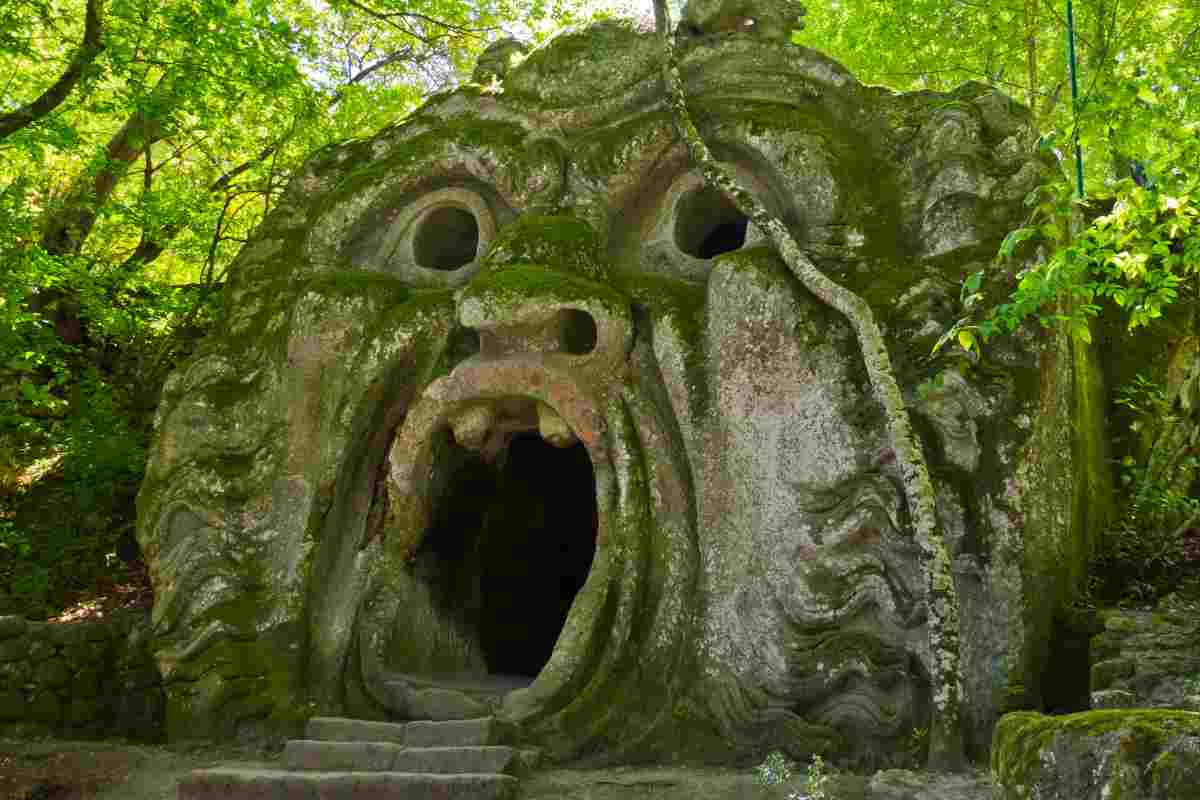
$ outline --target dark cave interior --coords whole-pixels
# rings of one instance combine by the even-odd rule
[[[598,521],[594,472],[587,450],[580,442],[560,450],[531,432],[515,434],[504,457],[489,466],[476,455],[450,443],[456,462],[435,505],[435,519],[425,540],[436,567],[432,572],[441,602],[453,612],[474,622],[490,674],[536,676],[548,661],[576,595],[586,581],[594,554]]]

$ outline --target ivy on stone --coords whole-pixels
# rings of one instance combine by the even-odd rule
[[[933,704],[928,769],[955,772],[965,769],[960,706],[962,693],[960,667],[959,604],[946,545],[935,507],[933,486],[920,444],[915,436],[883,337],[866,300],[827,277],[809,260],[785,226],[716,162],[692,119],[686,103],[666,0],[654,0],[656,26],[663,48],[662,75],[677,129],[707,183],[717,189],[769,237],[782,258],[801,283],[823,302],[843,314],[855,330],[871,383],[884,409],[926,577],[928,600],[928,631],[932,664]]]

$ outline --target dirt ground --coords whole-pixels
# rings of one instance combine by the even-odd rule
[[[214,745],[164,746],[128,744],[117,741],[12,740],[0,738],[0,800],[176,800],[176,782],[191,770],[234,762],[249,766],[270,766],[274,763],[261,753]]]
[[[258,751],[209,744],[145,745],[111,741],[20,740],[0,738],[0,800],[176,800],[176,782],[190,771],[222,764],[250,767],[278,767],[278,759]],[[786,800],[789,794],[802,789],[801,783],[769,787],[755,786],[748,771],[670,767],[622,767],[590,770],[550,769],[521,780],[520,800],[768,800]],[[979,773],[941,778],[909,772],[903,789],[875,792],[868,789],[868,777],[849,774],[838,775],[827,787],[829,800],[991,800],[990,787]]]

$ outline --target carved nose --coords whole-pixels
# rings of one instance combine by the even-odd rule
[[[517,221],[500,233],[485,258],[481,271],[458,295],[458,317],[460,324],[479,332],[481,358],[499,358],[537,354],[578,366],[621,363],[625,358],[632,343],[632,317],[628,301],[610,285],[607,267],[599,258],[599,246],[589,225],[570,217],[534,217]]]

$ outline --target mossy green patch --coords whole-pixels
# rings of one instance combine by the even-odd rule
[[[413,291],[396,277],[383,272],[360,270],[337,270],[317,275],[308,281],[304,288],[321,294],[340,296],[357,296],[370,298],[374,302],[387,306],[405,302]]]
[[[915,248],[905,246],[897,220],[902,219],[899,190],[893,170],[880,163],[878,145],[882,132],[849,127],[826,103],[795,104],[750,100],[724,102],[719,109],[698,112],[696,122],[699,127],[732,123],[746,128],[751,135],[758,136],[770,131],[798,132],[826,156],[840,193],[834,215],[839,224],[851,226],[864,234],[863,245],[857,256],[867,263],[879,265],[879,269],[848,274],[845,278],[848,287],[859,293],[876,309],[887,309],[899,294],[874,291],[880,269],[893,271],[910,260]],[[787,153],[781,166],[786,167]]]
[[[512,123],[484,119],[470,114],[446,119],[425,114],[412,116],[404,124],[420,131],[393,144],[385,154],[378,158],[371,156],[371,144],[363,144],[346,160],[350,165],[343,173],[333,189],[320,205],[321,212],[328,209],[386,177],[410,174],[415,170],[432,168],[438,160],[447,157],[464,148],[485,149],[506,154],[501,163],[515,165],[523,161],[523,146],[527,131]],[[379,141],[398,135],[399,131],[377,137]]]
[[[627,299],[607,285],[571,274],[524,261],[514,261],[497,268],[487,270],[475,279],[462,293],[461,302],[476,299],[488,306],[511,308],[531,301],[567,303],[597,303],[617,316],[626,316],[629,312]],[[498,318],[504,316],[498,308],[491,316]]]
[[[495,271],[502,270],[507,264],[527,262],[553,268],[560,271],[575,274],[592,281],[602,281],[608,277],[607,266],[601,258],[600,242],[595,232],[586,221],[565,215],[540,215],[530,214],[521,217],[503,228],[491,246],[485,264],[485,269]]]
[[[1043,767],[1043,751],[1060,737],[1092,738],[1115,732],[1121,733],[1114,776],[1126,761],[1139,769],[1162,748],[1170,737],[1181,735],[1200,736],[1200,714],[1185,711],[1150,709],[1091,711],[1059,716],[1049,716],[1034,712],[1015,712],[1003,716],[997,724],[991,757],[991,769],[1007,792],[1006,797],[1034,798],[1040,796],[1036,784]],[[1119,777],[1111,787],[1113,791],[1131,788]],[[1093,752],[1088,744],[1080,743],[1080,753]],[[1159,770],[1161,776],[1170,765],[1162,761]],[[1132,788],[1137,791],[1136,781]]]

